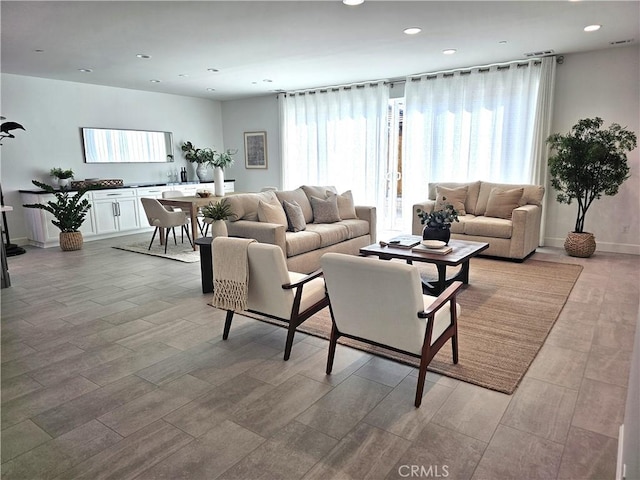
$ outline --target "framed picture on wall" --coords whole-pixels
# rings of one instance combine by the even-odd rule
[[[248,169],[267,169],[267,152],[266,131],[261,131],[259,132],[245,132],[244,135],[245,157],[245,167]]]

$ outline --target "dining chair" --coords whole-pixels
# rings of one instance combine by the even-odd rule
[[[155,227],[151,241],[148,248],[150,250],[157,232],[161,228],[166,229],[164,251],[166,254],[168,242],[169,231],[173,231],[174,242],[177,246],[177,242],[174,228],[178,226],[182,227],[182,231],[186,234],[191,245],[193,245],[187,226],[190,222],[184,211],[168,211],[157,199],[142,197],[141,201],[150,226]]]
[[[198,223],[198,227],[202,236],[206,236],[208,230],[208,226],[204,222],[204,217],[198,208],[197,217]],[[162,191],[162,198],[175,198],[184,197],[185,195],[182,191],[174,190]],[[165,208],[175,211],[182,211],[180,207],[165,206]],[[188,216],[186,211],[184,214]]]
[[[332,325],[326,373],[331,374],[338,339],[342,336],[418,358],[420,362],[415,400],[416,408],[421,405],[427,367],[440,348],[451,338],[454,365],[458,362],[457,319],[459,308],[455,298],[463,283],[455,282],[436,298],[422,293],[421,278],[416,266],[393,261],[382,261],[377,259],[336,253],[327,253],[320,259],[329,299]]]
[[[254,242],[249,244],[247,249],[248,273],[247,311],[288,322],[288,331],[285,344],[284,361],[288,360],[291,353],[296,328],[311,316],[327,306],[328,302],[321,270],[307,275],[288,271],[285,258],[281,248],[275,245]],[[227,237],[215,237],[212,244],[214,288],[216,284],[216,259],[238,260],[230,257],[235,252],[234,243],[246,241],[246,239]],[[234,310],[227,310],[223,336],[223,340],[227,340],[234,315]]]

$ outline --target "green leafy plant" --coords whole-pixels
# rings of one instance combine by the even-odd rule
[[[201,149],[194,147],[192,143],[188,141],[181,146],[181,150],[185,152],[185,156],[186,160],[192,163],[214,165],[214,160],[217,154],[217,152],[210,148],[205,148]]]
[[[547,142],[556,153],[548,161],[551,184],[557,192],[557,202],[569,204],[575,199],[579,203],[574,232],[579,233],[583,232],[586,213],[594,200],[601,198],[602,194],[610,196],[616,195],[621,184],[630,176],[626,153],[636,148],[636,134],[613,122],[607,130],[602,128],[603,120],[598,117],[579,120],[566,135],[554,134],[548,137]]]
[[[230,204],[224,199],[219,202],[215,203],[211,202],[206,206],[202,207],[201,211],[204,217],[213,220],[211,221],[225,220],[234,214]]]
[[[74,174],[74,172],[70,169],[66,169],[66,170],[59,167],[54,167],[49,172],[50,176],[60,179],[66,179],[73,178]]]
[[[53,187],[45,183],[32,179],[32,183],[48,193],[55,195],[57,201],[49,201],[45,204],[38,203],[34,204],[24,204],[22,207],[42,209],[51,213],[56,218],[51,222],[63,232],[77,232],[83,223],[86,215],[91,207],[88,199],[82,198],[89,188],[84,188],[80,189],[73,195],[68,191],[58,191]]]
[[[220,167],[224,169],[232,164],[233,160],[232,156],[236,154],[238,150],[234,151],[228,149],[224,152],[219,153],[214,155],[214,159],[212,163],[214,167]]]
[[[417,214],[420,218],[421,224],[426,225],[429,227],[442,229],[449,228],[453,221],[459,222],[458,213],[451,204],[445,204],[443,209],[430,212],[427,212],[421,209],[417,209]],[[446,197],[443,197],[443,201],[446,201]]]

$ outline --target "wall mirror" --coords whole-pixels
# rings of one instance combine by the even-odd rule
[[[153,131],[129,130],[98,128],[89,128],[83,127],[81,130],[85,162],[90,163],[156,163],[173,162],[173,141],[171,132]]]

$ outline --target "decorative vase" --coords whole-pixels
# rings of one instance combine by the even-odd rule
[[[438,240],[443,241],[448,244],[451,234],[450,229],[448,226],[444,228],[434,227],[425,226],[422,233],[423,240]]]
[[[223,236],[224,237],[228,236],[228,231],[226,223],[224,220],[215,220],[217,221],[212,221],[211,226],[211,237],[214,238]]]
[[[214,179],[215,185],[214,190],[215,196],[220,197],[224,196],[224,171],[222,167],[214,167]]]
[[[200,182],[206,182],[208,179],[208,169],[207,165],[203,163],[198,163],[196,169],[196,174]]]
[[[74,251],[82,249],[83,245],[83,237],[82,232],[77,231],[75,232],[60,232],[59,237],[59,241],[61,250],[66,251]]]
[[[565,250],[569,256],[585,258],[589,257],[596,251],[596,243],[594,234],[587,232],[583,232],[579,233],[575,232],[569,232],[566,238],[564,245]]]
[[[58,178],[57,181],[58,186],[62,188],[66,188],[67,187],[69,183],[69,179],[62,179]]]

